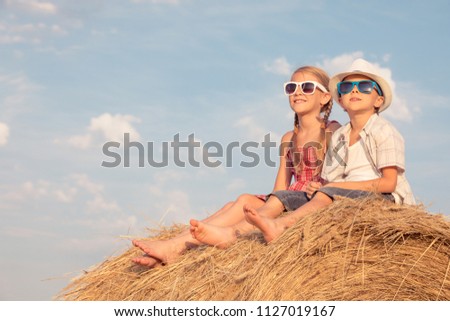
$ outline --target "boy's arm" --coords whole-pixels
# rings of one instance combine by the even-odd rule
[[[374,192],[377,193],[394,193],[397,183],[398,168],[394,166],[389,167],[385,167],[381,169],[382,177],[376,179],[364,181],[335,182],[328,183],[326,186],[333,187],[337,187],[347,189],[361,190]]]

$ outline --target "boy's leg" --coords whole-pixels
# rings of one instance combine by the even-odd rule
[[[247,234],[255,230],[255,227],[244,219],[241,220],[241,221],[231,226],[218,226],[212,223],[208,223],[194,220],[191,220],[191,233],[196,239],[202,243],[222,248],[227,248],[236,241],[239,236]],[[281,214],[284,209],[284,206],[278,198],[271,196],[264,205],[258,208],[257,210],[261,216],[273,218]],[[252,204],[247,204],[243,206],[243,212],[246,213],[246,211],[253,208]]]
[[[284,216],[273,219],[259,215],[259,211],[251,210],[253,211],[246,211],[246,220],[261,230],[266,241],[270,242],[276,239],[288,228],[294,225],[299,220],[307,215],[327,206],[333,202],[331,198],[319,191],[315,195],[312,200],[306,203],[294,211]]]

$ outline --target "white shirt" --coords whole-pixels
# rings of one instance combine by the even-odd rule
[[[361,138],[358,141],[351,146],[348,147],[348,157],[343,175],[342,177],[336,180],[337,182],[342,181],[342,182],[351,181],[364,181],[371,180],[379,178],[379,174],[370,163],[367,158]]]
[[[395,191],[392,193],[397,203],[404,204],[415,204],[415,200],[408,182],[405,175],[405,166],[404,143],[403,138],[391,123],[374,113],[370,118],[365,125],[363,129],[359,134],[360,138],[359,141],[363,147],[365,155],[366,161],[372,168],[364,174],[358,173],[362,171],[362,167],[358,169],[357,176],[371,176],[374,172],[378,173],[376,178],[381,177],[381,169],[385,167],[394,166],[398,168],[397,185]],[[348,168],[349,138],[351,127],[349,123],[336,130],[331,139],[327,154],[326,160],[322,169],[322,178],[329,182],[347,180],[346,176],[354,175],[346,169]],[[366,171],[369,168],[365,167]]]

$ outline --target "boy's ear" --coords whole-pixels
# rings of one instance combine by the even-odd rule
[[[374,107],[376,108],[380,108],[384,101],[384,97],[382,96],[378,96],[375,102]]]
[[[343,107],[342,103],[342,99],[339,95],[338,102],[339,104],[344,111],[345,112],[347,112],[345,108]]]

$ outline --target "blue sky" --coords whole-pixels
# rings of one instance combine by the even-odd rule
[[[277,169],[262,163],[252,168],[239,167],[239,161],[248,159],[236,152],[231,166],[210,167],[204,165],[177,167],[171,158],[167,167],[138,166],[136,149],[132,151],[130,167],[104,168],[102,162],[112,160],[102,153],[102,145],[109,141],[123,142],[123,132],[130,133],[131,140],[145,144],[153,141],[155,158],[160,160],[163,142],[171,142],[178,133],[182,142],[192,134],[201,146],[214,141],[226,146],[231,143],[262,142],[266,133],[276,142],[292,125],[293,114],[282,91],[282,84],[296,67],[309,64],[322,67],[331,74],[345,70],[355,58],[362,57],[375,63],[394,88],[394,103],[383,115],[395,124],[406,140],[407,177],[418,200],[434,213],[450,214],[450,199],[446,194],[449,185],[450,97],[447,84],[450,71],[449,57],[450,3],[446,1],[379,1],[367,3],[348,1],[303,1],[85,0],[0,0],[0,256],[0,300],[49,300],[80,271],[128,248],[130,238],[147,234],[147,228],[186,222],[190,217],[203,218],[242,193],[268,193],[273,186]],[[348,120],[336,103],[331,117],[343,123]],[[198,162],[204,154],[200,147],[194,155]],[[254,152],[263,157],[262,148],[254,148]],[[187,157],[185,149],[179,157]]]

